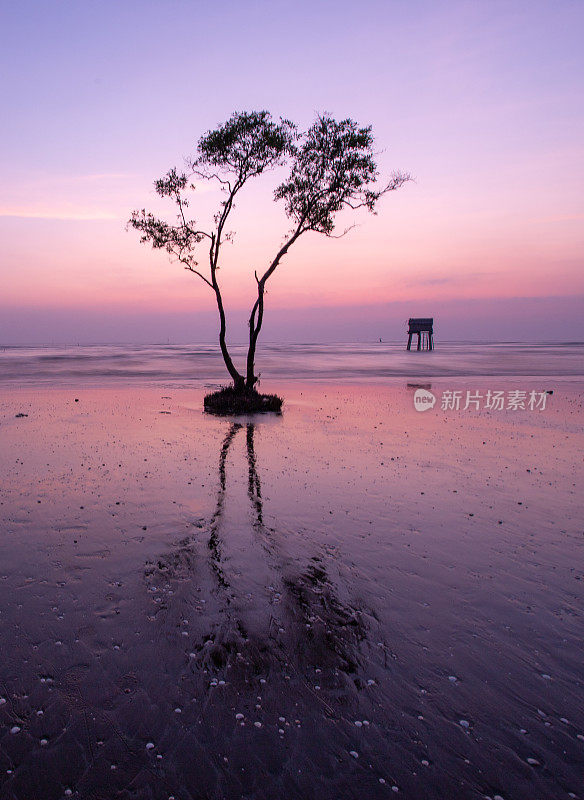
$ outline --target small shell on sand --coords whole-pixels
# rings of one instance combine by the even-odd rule
[[[13,726],[11,729],[11,734],[16,734],[20,732],[21,730],[22,729],[18,726]]]
[[[359,756],[357,752],[353,750],[348,753],[354,758],[357,759]]]
[[[149,741],[146,745],[146,749],[149,750],[154,749],[155,746],[154,743],[150,742]]]

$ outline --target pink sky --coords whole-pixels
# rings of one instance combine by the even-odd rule
[[[469,299],[493,318],[492,337],[501,329],[494,310],[500,298],[512,320],[514,297],[523,332],[535,306],[524,299],[544,300],[557,322],[584,294],[584,184],[581,31],[584,9],[580,3],[429,3],[364,2],[357,17],[352,3],[296,4],[302,13],[291,16],[288,5],[260,1],[245,8],[235,2],[195,14],[194,6],[175,1],[162,5],[105,2],[90,10],[68,2],[32,15],[27,3],[10,10],[1,60],[11,78],[3,99],[10,116],[2,134],[0,228],[3,244],[0,265],[0,342],[99,338],[100,324],[76,337],[72,320],[85,312],[97,321],[102,312],[105,341],[112,314],[134,320],[119,336],[148,342],[153,314],[172,330],[173,315],[212,311],[213,298],[208,288],[157,252],[148,251],[124,225],[134,207],[158,209],[151,182],[190,153],[199,135],[238,109],[266,108],[308,126],[317,110],[374,125],[382,174],[398,168],[412,172],[416,180],[381,201],[378,216],[356,215],[357,228],[340,241],[308,234],[289,255],[269,285],[267,315],[274,309],[271,334],[309,338],[315,308],[351,309],[350,316],[365,323],[373,308],[387,309],[389,331],[407,308],[449,314],[449,327]],[[235,336],[253,293],[253,270],[266,264],[287,228],[283,210],[269,199],[276,175],[263,178],[241,199],[231,224],[237,235],[221,271],[226,299],[237,321]],[[190,209],[202,224],[213,214],[221,195],[206,189]],[[186,31],[196,22],[199,29],[221,25],[221,48],[202,36],[191,44]],[[344,329],[332,315],[326,339],[343,338]],[[584,337],[581,315],[566,329],[573,339]],[[276,322],[285,315],[296,309],[297,329]],[[17,314],[27,316],[26,336],[14,321]],[[160,53],[169,41],[173,58]]]

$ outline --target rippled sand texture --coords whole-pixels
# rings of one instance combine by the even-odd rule
[[[0,405],[0,626],[0,799],[34,800],[58,798],[316,798],[504,798],[508,800],[583,797],[584,751],[583,671],[582,384],[565,382],[556,390],[544,412],[416,412],[405,381],[393,387],[279,387],[287,400],[283,417],[231,421],[202,415],[202,391],[124,388],[4,392]]]

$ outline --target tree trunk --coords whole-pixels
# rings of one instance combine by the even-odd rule
[[[233,379],[236,390],[243,391],[245,383],[244,377],[239,373],[234,365],[227,348],[225,336],[226,334],[226,320],[220,290],[215,279],[213,283],[215,291],[220,320],[219,343],[224,362],[231,377]]]
[[[255,303],[251,314],[249,323],[250,329],[250,338],[247,359],[247,372],[245,385],[247,390],[253,390],[258,379],[254,372],[256,347],[263,320],[263,316],[264,302],[263,303],[264,292],[263,283],[258,283],[258,298]]]
[[[281,248],[267,270],[260,279],[256,276],[258,291],[258,297],[253,306],[249,321],[250,333],[249,347],[248,351],[245,387],[248,391],[253,390],[258,380],[254,373],[254,365],[257,342],[263,321],[265,284],[277,267],[282,259],[287,253],[289,248],[299,237],[307,229],[303,227],[304,223],[304,216],[291,237]]]

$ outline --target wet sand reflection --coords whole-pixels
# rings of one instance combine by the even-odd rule
[[[165,581],[169,592],[159,613],[179,626],[186,608],[185,595],[194,590],[194,608],[200,610],[199,620],[189,621],[190,661],[178,680],[187,682],[201,706],[191,731],[199,740],[203,734],[212,750],[219,748],[229,762],[224,779],[232,797],[239,792],[269,798],[282,791],[293,797],[295,785],[303,797],[328,796],[342,788],[348,798],[362,743],[357,740],[363,729],[372,728],[376,713],[371,698],[387,662],[387,647],[380,641],[376,614],[351,601],[350,584],[343,581],[343,567],[337,564],[335,579],[331,578],[328,554],[316,551],[302,564],[289,556],[277,530],[265,524],[261,482],[255,448],[256,425],[233,423],[225,434],[219,456],[216,508],[209,522],[197,520],[197,535],[182,541],[147,568],[147,581]],[[368,753],[367,780],[371,791],[379,791],[388,768],[383,762],[384,745],[374,754],[381,741],[377,730]],[[230,510],[229,469],[238,476],[244,475],[250,514],[247,519],[240,506]],[[247,469],[230,456],[239,438],[243,440]],[[207,580],[202,579],[199,544],[207,536]],[[232,542],[243,538],[245,556]],[[256,575],[242,574],[253,563]],[[375,645],[370,644],[371,628],[376,630]],[[297,764],[294,777],[289,773],[291,762]]]
[[[582,538],[577,494],[582,397],[581,389],[547,417],[447,417],[439,424],[412,409],[411,393],[373,387],[309,390],[301,386],[282,420],[232,423],[203,417],[189,390],[172,398],[125,391],[82,395],[78,404],[68,391],[4,404],[0,521],[0,622],[3,628],[0,679],[0,800],[61,800],[66,797],[148,800],[287,797],[320,800],[388,796],[441,798],[510,797],[520,800],[578,794],[584,738],[580,705]]]

